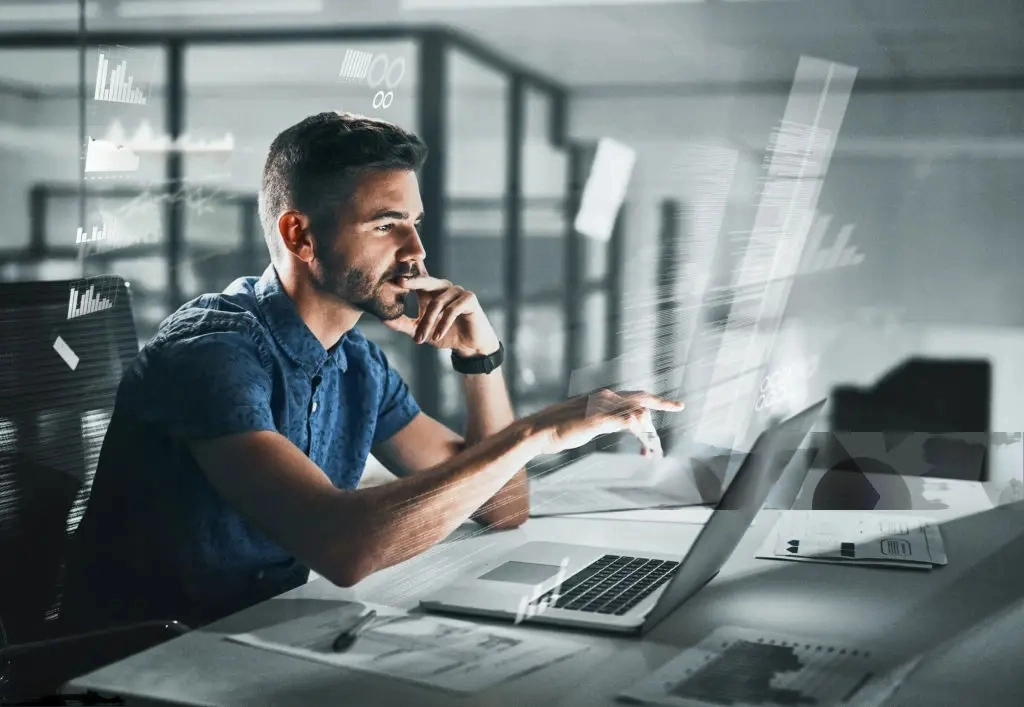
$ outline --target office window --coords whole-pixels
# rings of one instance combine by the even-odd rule
[[[540,304],[528,304],[523,306],[520,313],[520,329],[517,342],[518,364],[518,386],[519,396],[523,403],[540,401],[553,402],[564,399],[567,385],[563,371],[565,351],[565,314],[562,302]]]
[[[111,203],[99,201],[99,195],[112,189],[144,183],[162,175],[163,164],[156,161],[118,172],[100,170],[110,167],[97,152],[86,150],[88,138],[103,139],[130,115],[144,115],[162,111],[162,55],[155,49],[133,49],[135,63],[151,80],[149,106],[139,106],[94,99],[98,54],[103,48],[90,47],[85,52],[86,84],[80,89],[79,52],[73,49],[0,49],[0,165],[4,186],[0,199],[6,226],[0,240],[3,274],[6,279],[48,279],[79,276],[95,268],[78,241],[78,229],[97,237],[104,233],[101,210],[109,214]],[[27,251],[34,230],[41,249],[30,258]],[[80,178],[84,160],[87,171],[84,184]],[[80,124],[81,111],[84,106],[85,125]]]
[[[581,247],[583,258],[583,276],[586,281],[592,281],[599,280],[608,276],[610,267],[609,260],[609,251],[608,244],[580,233]]]
[[[439,267],[445,277],[476,293],[489,318],[502,335],[506,313],[506,187],[508,103],[509,78],[454,49],[448,49],[449,102],[446,108],[448,157],[445,191],[446,213],[446,261]],[[441,408],[448,422],[457,427],[462,425],[464,403],[459,376],[452,369],[446,352],[441,362],[442,388]],[[428,252],[428,269],[432,262]]]
[[[167,160],[175,147],[167,134],[166,51],[160,46],[91,46],[86,55],[86,79],[84,87],[86,136],[84,193],[86,199],[85,230],[102,227],[106,238],[91,247],[83,246],[86,275],[116,273],[131,283],[136,329],[141,344],[151,338],[163,317],[170,313],[164,292],[167,280],[166,249]]]
[[[521,177],[522,181],[520,287],[521,303],[516,341],[517,362],[516,373],[517,410],[522,414],[565,398],[567,383],[565,379],[566,330],[565,297],[567,274],[567,245],[566,200],[568,157],[564,150],[553,145],[551,139],[553,104],[550,96],[529,85],[524,89],[523,124],[524,140],[521,153]]]
[[[604,362],[606,358],[606,345],[609,322],[608,301],[608,292],[600,290],[586,294],[582,302],[583,310],[581,341],[581,363],[585,366],[589,366]]]
[[[506,168],[507,162],[508,78],[451,48],[448,52],[449,72],[449,99],[446,128],[448,148],[446,195],[448,240],[447,261],[443,266],[449,278],[476,292],[485,303],[497,302],[505,297],[505,276]]]
[[[522,292],[525,297],[541,294],[557,297],[564,289],[566,273],[566,231],[565,198],[567,186],[568,158],[565,151],[552,145],[550,141],[552,104],[550,96],[528,86],[525,91],[524,120],[524,138],[521,167],[523,192],[522,207]]]
[[[146,136],[164,130],[166,57],[160,47],[92,47],[84,50],[84,84],[80,80],[80,52],[75,49],[0,49],[0,165],[4,186],[0,198],[6,226],[0,238],[0,277],[7,280],[51,280],[114,272],[133,282],[137,302],[145,299],[146,284],[164,276],[159,265],[159,243],[140,244],[153,239],[163,220],[159,208],[139,208],[139,196],[161,189],[167,166],[162,153],[140,149],[140,145],[153,146]]]

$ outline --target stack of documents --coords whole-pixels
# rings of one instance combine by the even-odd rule
[[[880,512],[811,510],[782,513],[755,556],[759,558],[843,564],[925,569],[948,564],[939,527],[928,518]]]
[[[226,640],[264,650],[334,666],[380,674],[393,678],[460,693],[472,693],[559,662],[587,649],[586,645],[568,639],[508,628],[480,625],[464,621],[405,613],[383,606],[342,603],[339,607],[251,632],[226,636]],[[349,649],[340,652],[331,649],[335,639],[358,619],[363,606],[376,609],[377,615]]]

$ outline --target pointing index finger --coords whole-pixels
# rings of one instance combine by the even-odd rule
[[[637,391],[623,394],[623,396],[644,407],[650,409],[662,411],[677,412],[683,410],[686,405],[681,401],[673,400],[642,391]]]

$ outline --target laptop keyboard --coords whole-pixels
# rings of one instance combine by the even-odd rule
[[[623,615],[638,604],[668,580],[678,566],[678,562],[608,554],[603,556],[566,580],[560,585],[530,603],[537,604],[555,599],[554,608],[612,615]]]

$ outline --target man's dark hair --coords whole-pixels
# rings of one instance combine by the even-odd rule
[[[276,226],[280,214],[287,209],[295,209],[309,215],[311,232],[316,239],[334,234],[342,211],[348,204],[361,176],[368,170],[419,170],[427,156],[427,147],[417,136],[389,122],[348,113],[324,112],[309,117],[281,132],[272,142],[264,168],[259,199],[259,213],[271,257],[275,261],[283,246]]]

